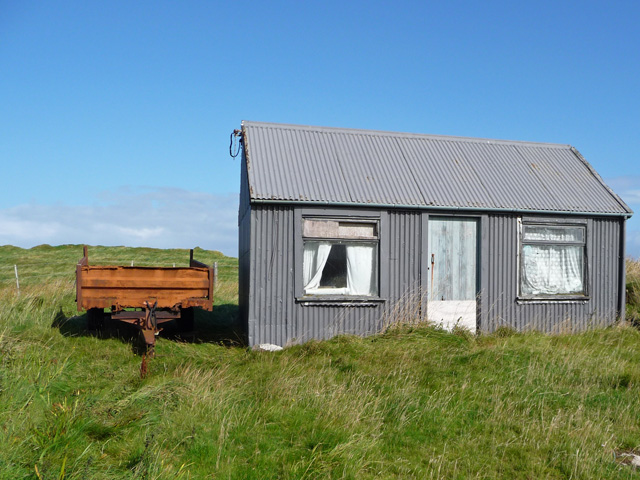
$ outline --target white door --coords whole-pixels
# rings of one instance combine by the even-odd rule
[[[429,289],[427,309],[428,320],[449,329],[458,324],[467,328],[474,333],[476,329],[477,265],[477,219],[446,217],[430,217],[428,225],[428,250],[429,276],[428,281]]]

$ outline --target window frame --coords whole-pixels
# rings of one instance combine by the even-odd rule
[[[589,300],[589,265],[588,252],[589,236],[588,221],[585,219],[555,219],[526,217],[524,218],[518,218],[518,245],[517,274],[517,300],[524,302],[541,302],[545,303],[556,302],[580,302]],[[522,284],[524,277],[524,250],[525,245],[539,245],[582,246],[582,279],[583,291],[579,293],[545,294],[524,294],[522,291]],[[526,226],[581,228],[583,231],[583,242],[571,241],[559,241],[529,240],[525,241],[524,236],[524,231]]]
[[[333,304],[343,306],[371,306],[386,301],[382,293],[386,288],[383,281],[387,266],[382,264],[384,245],[383,238],[386,216],[383,212],[362,210],[316,209],[301,209],[296,212],[295,221],[295,238],[294,287],[296,302],[303,304]],[[327,241],[333,244],[366,243],[375,244],[375,279],[377,287],[377,293],[373,295],[325,294],[308,294],[304,293],[303,277],[304,273],[303,260],[304,245],[306,240],[313,241]],[[347,222],[351,224],[361,223],[366,224],[375,224],[377,239],[347,238],[307,237],[304,234],[304,220]]]

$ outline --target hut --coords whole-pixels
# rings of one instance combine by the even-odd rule
[[[458,324],[473,331],[491,332],[504,325],[519,331],[533,329],[545,332],[574,331],[613,323],[623,317],[625,302],[625,221],[633,214],[629,207],[614,193],[574,147],[566,145],[250,122],[244,121],[241,128],[242,156],[239,219],[239,289],[240,317],[249,345],[269,343],[283,346],[344,333],[362,335],[378,332],[392,321],[412,319],[429,320],[448,328]]]

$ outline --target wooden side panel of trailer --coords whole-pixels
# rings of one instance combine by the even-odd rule
[[[145,302],[157,303],[157,309],[170,309],[198,307],[211,311],[213,304],[213,269],[191,258],[191,267],[170,268],[166,267],[106,266],[90,266],[85,252],[85,257],[77,264],[76,273],[78,310],[88,310],[92,308],[113,308],[120,310],[126,308],[145,308]]]

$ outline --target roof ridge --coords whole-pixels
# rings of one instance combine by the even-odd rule
[[[430,134],[367,129],[361,129],[342,127],[317,126],[293,124],[250,121],[243,120],[241,125],[269,128],[282,128],[313,131],[320,132],[332,132],[356,135],[377,135],[390,136],[398,138],[423,138],[443,141],[498,144],[514,144],[522,146],[543,146],[557,148],[568,149],[572,148],[570,144],[565,144],[516,140],[494,139],[481,137],[474,137],[447,135]]]

